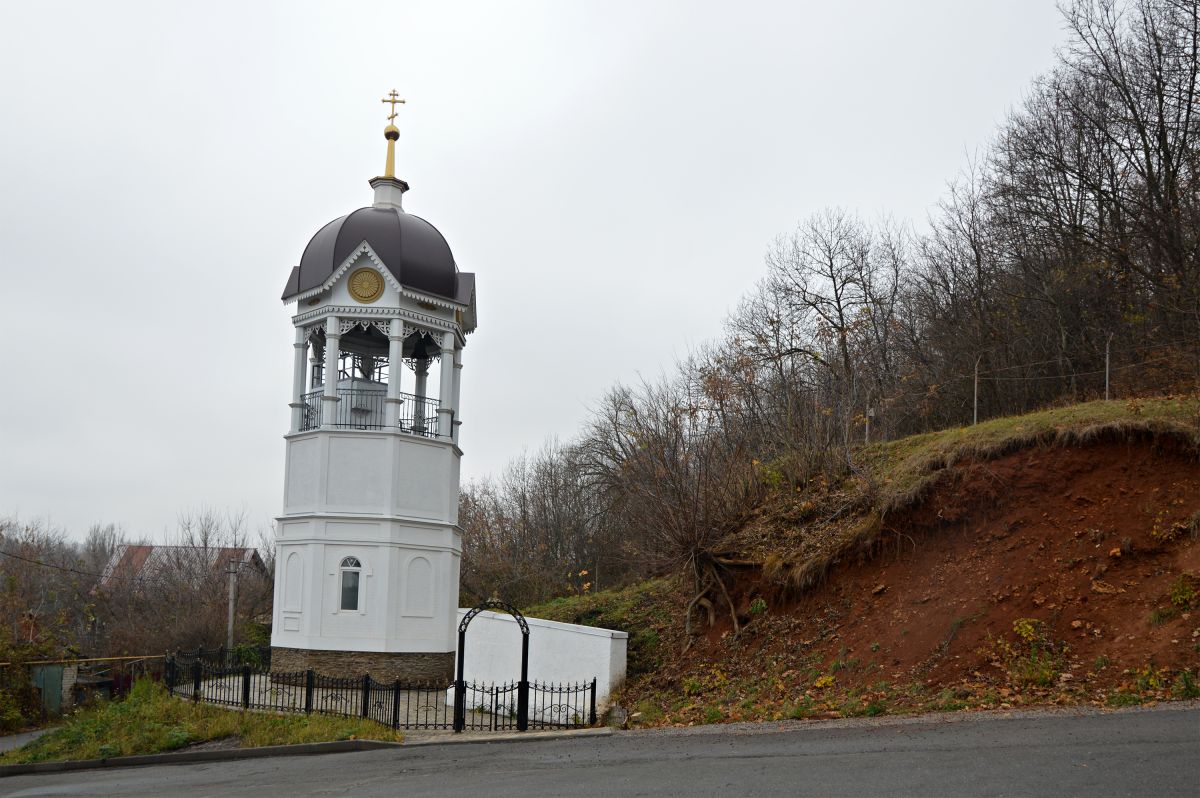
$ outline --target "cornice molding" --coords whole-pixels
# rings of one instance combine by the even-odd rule
[[[404,322],[404,333],[405,337],[416,331],[434,335],[452,332],[460,344],[465,344],[465,337],[458,325],[452,322],[401,308],[353,305],[327,305],[292,316],[293,326],[304,327],[306,340],[324,328],[325,319],[329,316],[338,316],[344,331],[361,324],[365,327],[374,324],[387,336],[387,328],[381,324],[397,317]],[[349,320],[343,317],[356,317]]]

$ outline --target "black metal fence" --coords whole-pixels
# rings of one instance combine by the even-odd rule
[[[438,400],[401,392],[398,425],[401,430],[413,434],[428,437],[439,437],[439,431]]]
[[[322,424],[322,399],[323,391],[317,390],[306,393],[302,396],[302,413],[300,431],[306,431],[320,428]]]
[[[396,729],[444,729],[486,731],[576,728],[596,723],[596,680],[572,685],[526,683],[528,718],[520,717],[521,682],[500,685],[465,683],[458,687],[377,682],[368,675],[350,678],[327,677],[311,670],[291,672],[271,671],[268,649],[199,650],[192,653],[181,652],[166,659],[163,678],[168,690],[174,695],[200,702],[243,709],[367,718]],[[463,695],[461,722],[457,724],[453,704],[446,699],[450,693]]]
[[[223,646],[210,649],[199,648],[194,651],[177,650],[174,655],[168,655],[168,659],[172,658],[189,663],[194,660],[199,660],[209,665],[225,667],[239,667],[246,664],[256,667],[271,668],[271,646],[238,645],[230,649]]]
[[[545,729],[570,728],[594,725],[596,721],[596,681],[594,677],[590,683],[573,683],[545,684],[531,683],[528,728]]]
[[[343,429],[385,429],[386,423],[387,391],[378,389],[337,388],[338,407],[332,410],[335,427]],[[437,399],[400,392],[397,426],[401,431],[425,437],[440,438],[439,403]],[[323,424],[323,389],[302,394],[300,431],[318,430]]]
[[[387,393],[385,389],[339,388],[335,391],[339,400],[335,427],[339,428],[362,429],[383,429],[385,425],[384,420],[384,410]]]

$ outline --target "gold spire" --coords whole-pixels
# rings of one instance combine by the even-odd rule
[[[386,138],[388,142],[384,177],[394,178],[395,143],[399,136],[399,130],[394,124],[394,120],[397,116],[396,105],[405,103],[404,99],[399,98],[397,91],[393,89],[381,102],[391,105],[391,109],[388,119],[389,123],[384,132]]]

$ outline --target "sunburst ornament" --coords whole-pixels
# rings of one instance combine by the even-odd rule
[[[378,272],[369,268],[361,268],[350,275],[348,282],[348,288],[351,295],[355,300],[361,303],[372,303],[379,299],[384,289],[384,281]]]

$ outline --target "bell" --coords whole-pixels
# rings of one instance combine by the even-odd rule
[[[405,357],[417,360],[429,360],[440,354],[440,348],[432,340],[429,336],[422,334],[416,333],[405,342]]]

